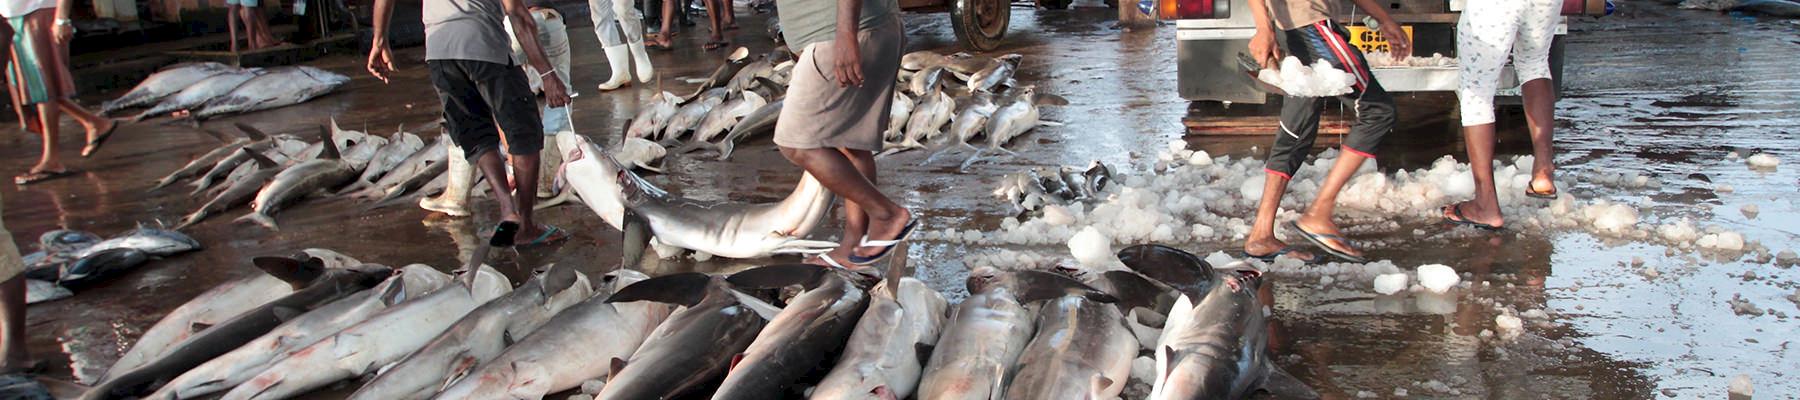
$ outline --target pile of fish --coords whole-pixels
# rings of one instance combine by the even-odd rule
[[[814,399],[1013,399],[1119,398],[1130,381],[1143,382],[1153,399],[1239,399],[1266,390],[1283,399],[1318,397],[1274,366],[1266,353],[1268,334],[1256,270],[1214,268],[1188,252],[1147,244],[1117,254],[1127,269],[974,270],[967,283],[970,297],[954,305],[916,279],[904,276],[904,259],[893,264],[884,278],[806,264],[771,265],[723,275],[686,272],[651,278],[633,270],[618,270],[592,280],[572,267],[553,265],[516,288],[502,275],[483,265],[454,277],[420,264],[397,269],[364,263],[324,250],[253,260],[266,273],[222,285],[182,305],[149,330],[85,397],[90,400],[121,398],[182,399],[215,396],[230,400],[292,398],[340,382],[372,375],[350,399],[534,399],[578,389],[598,399],[655,399],[709,397],[715,399],[809,398]]]
[[[101,114],[113,114],[128,108],[150,107],[132,118],[141,120],[169,113],[183,112],[197,119],[227,114],[251,112],[302,103],[335,90],[350,81],[346,76],[307,66],[292,66],[269,68],[239,68],[213,62],[175,64],[156,72],[119,98],[102,103]]]
[[[278,212],[307,197],[338,190],[352,197],[375,200],[378,206],[396,202],[409,194],[422,195],[443,188],[446,151],[441,139],[428,146],[415,134],[401,130],[386,138],[361,132],[341,129],[333,120],[328,127],[319,127],[321,142],[313,143],[292,135],[269,135],[248,124],[235,124],[245,137],[232,139],[221,133],[208,131],[224,143],[157,181],[152,190],[160,189],[191,178],[192,194],[209,200],[181,220],[177,229],[193,225],[209,217],[248,204],[253,211],[238,219],[277,229],[274,217]]]
[[[1067,205],[1071,203],[1099,200],[1104,192],[1113,182],[1111,169],[1097,160],[1085,168],[1066,166],[1058,168],[1046,167],[1003,176],[1001,183],[993,194],[1006,200],[1013,208],[1013,216],[1039,213],[1048,205]]]
[[[32,304],[65,298],[73,295],[69,288],[79,288],[136,267],[154,259],[199,250],[202,246],[190,237],[179,232],[140,226],[110,239],[103,240],[93,233],[73,230],[54,230],[41,235],[39,239],[41,250],[24,256],[28,286],[27,303]]]
[[[928,147],[937,150],[924,162],[929,163],[944,152],[959,148],[977,150],[961,166],[967,168],[987,152],[1011,154],[1004,146],[1014,139],[1042,125],[1053,125],[1057,123],[1042,120],[1039,107],[1045,105],[1068,105],[1067,100],[1055,95],[1038,93],[1034,85],[1020,85],[1013,77],[1024,56],[1012,54],[991,58],[962,53],[946,55],[930,51],[919,51],[903,55],[899,77],[901,90],[896,90],[889,124],[884,133],[888,153]],[[986,138],[986,148],[977,148],[971,143],[979,138]]]
[[[650,99],[632,119],[625,130],[625,139],[640,138],[656,141],[662,146],[675,148],[674,155],[705,149],[718,150],[720,160],[727,159],[737,143],[749,136],[773,132],[775,118],[779,116],[785,91],[796,57],[784,47],[777,48],[765,55],[751,57],[748,48],[740,47],[728,54],[726,61],[706,77],[695,81],[701,85],[691,94],[684,96],[662,91]]]

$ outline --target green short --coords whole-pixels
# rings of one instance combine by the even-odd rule
[[[41,51],[51,49],[39,49],[39,42],[27,27],[27,16],[7,18],[9,23],[13,28],[12,47],[12,60],[6,71],[7,77],[14,87],[23,92],[24,96],[20,100],[26,106],[51,101],[49,83],[42,73],[46,61],[40,58],[49,53]]]

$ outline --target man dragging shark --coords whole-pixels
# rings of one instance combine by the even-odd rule
[[[564,108],[570,101],[565,85],[539,44],[537,22],[523,0],[424,0],[422,13],[426,32],[426,60],[431,79],[441,99],[447,132],[466,158],[479,167],[494,192],[500,208],[501,222],[495,230],[496,243],[510,244],[522,238],[526,246],[551,243],[569,238],[569,234],[553,226],[534,224],[531,216],[537,193],[540,153],[544,139],[536,103],[524,72],[514,64],[510,42],[502,21],[509,23],[530,65],[540,76],[544,98],[551,108]],[[395,0],[375,0],[374,37],[366,68],[385,83],[394,68],[386,36]],[[502,130],[507,135],[505,143],[514,172],[511,180],[506,177],[506,166],[498,152]]]
[[[817,178],[827,189],[847,200],[845,231],[839,247],[808,262],[837,267],[872,264],[887,257],[917,226],[913,215],[881,193],[874,185],[876,174],[873,152],[882,149],[882,132],[888,122],[895,82],[889,78],[896,74],[905,38],[896,0],[776,0],[783,35],[792,48],[803,49],[797,65],[818,65],[822,68],[795,68],[786,102],[776,126],[774,140],[785,157]]]

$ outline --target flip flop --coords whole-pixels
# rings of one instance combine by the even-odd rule
[[[1532,185],[1528,183],[1528,186],[1525,191],[1525,195],[1528,197],[1542,199],[1555,200],[1558,196],[1558,191],[1554,189],[1547,192],[1542,192],[1536,191]]]
[[[1239,252],[1242,256],[1266,262],[1273,262],[1280,256],[1293,253],[1296,249],[1291,246],[1287,246],[1270,253],[1258,255],[1243,251]],[[1308,264],[1318,261],[1315,254],[1311,259],[1304,259],[1297,257],[1292,257]]]
[[[831,257],[827,254],[821,254],[815,257],[822,262],[827,266],[843,270],[849,270],[849,268],[836,260],[835,258]]]
[[[79,155],[85,158],[89,157],[98,152],[105,143],[116,130],[120,124],[115,121],[112,126],[93,140],[88,142]]]
[[[67,170],[61,171],[46,171],[29,173],[24,175],[15,176],[15,184],[23,186],[42,182],[74,174],[74,172]]]
[[[1493,232],[1503,231],[1505,227],[1495,226],[1474,221],[1465,216],[1461,211],[1461,203],[1449,205],[1444,207],[1441,211],[1449,211],[1454,217],[1444,217],[1445,221],[1458,225],[1465,225]]]
[[[703,44],[703,50],[708,51],[712,51],[728,47],[730,43],[726,41],[711,41]]]
[[[1296,223],[1291,221],[1287,223],[1288,228],[1300,233],[1302,237],[1313,244],[1320,249],[1333,256],[1346,261],[1358,263],[1366,263],[1367,259],[1363,257],[1352,255],[1328,244],[1325,240],[1333,240],[1342,243],[1347,246],[1355,247],[1349,240],[1337,235],[1312,233],[1302,228]]]
[[[852,254],[850,258],[851,264],[864,265],[868,265],[881,261],[891,254],[892,250],[900,244],[908,239],[918,225],[918,220],[915,218],[907,223],[903,228],[898,237],[892,240],[881,240],[871,241],[866,235],[862,239],[859,247],[881,247],[881,251],[875,255],[867,258]]]
[[[555,226],[546,224],[544,232],[538,237],[524,244],[516,245],[519,247],[527,248],[545,245],[560,242],[567,239],[573,235],[568,232],[563,230]]]
[[[520,228],[520,223],[509,221],[503,221],[496,225],[493,231],[493,236],[490,237],[489,244],[492,247],[509,247],[514,245],[516,239],[516,235]]]

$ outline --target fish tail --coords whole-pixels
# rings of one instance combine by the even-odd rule
[[[174,226],[173,230],[181,230],[198,223],[206,218],[208,214],[206,209],[203,208],[183,217],[183,218],[178,224]]]
[[[273,217],[254,211],[239,218],[233,222],[252,222],[265,227],[273,231],[280,231]]]

